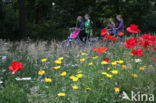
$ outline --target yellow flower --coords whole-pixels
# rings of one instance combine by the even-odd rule
[[[57,61],[62,61],[64,58],[65,57],[61,57],[57,59],[59,60]]]
[[[70,76],[70,79],[76,78],[74,76]]]
[[[84,75],[80,74],[75,75],[78,77],[76,78],[82,78],[82,76]]]
[[[114,88],[115,92],[118,93],[119,93],[120,89],[118,88]]]
[[[141,67],[138,69],[143,70],[147,67],[145,66]]]
[[[94,65],[93,64],[92,62],[87,64],[90,66]]]
[[[66,94],[64,93],[59,93],[56,95],[61,96],[66,96]]]
[[[108,74],[106,74],[107,78],[112,78],[112,75]]]
[[[85,58],[81,58],[80,61],[83,62],[85,61]]]
[[[111,74],[118,74],[118,72],[119,71],[115,70],[110,71],[113,73]]]
[[[138,78],[138,75],[134,73],[133,72],[132,77],[137,78]]]
[[[112,68],[108,67],[107,70],[110,70]]]
[[[120,64],[123,64],[125,62],[122,60],[116,61]]]
[[[38,73],[38,75],[42,75],[46,73],[45,72],[44,70],[40,70]]]
[[[85,53],[81,53],[81,56],[85,56],[87,54]]]
[[[78,77],[74,77],[72,80],[75,82],[78,81],[79,78]]]
[[[78,71],[76,72],[78,73],[82,73],[84,71],[80,70]]]
[[[115,65],[118,63],[115,61],[110,64]]]
[[[85,89],[88,90],[88,91],[92,89],[88,87]]]
[[[54,62],[57,64],[62,64],[62,61],[60,60],[55,60]]]
[[[44,58],[40,60],[43,62],[46,62],[47,60],[48,59]]]
[[[52,67],[55,68],[53,69],[57,70],[61,68],[61,66]]]
[[[78,86],[72,86],[73,89],[76,90],[78,89]]]
[[[96,57],[92,57],[92,59],[98,59],[98,56],[94,56]]]
[[[45,78],[44,81],[47,82],[52,82],[52,79],[50,78]]]
[[[107,75],[107,73],[105,72],[100,73],[103,75]]]
[[[104,61],[102,61],[101,64],[108,64],[108,62]]]
[[[64,76],[68,75],[67,74],[66,72],[63,72],[59,75]]]
[[[122,69],[125,69],[126,67],[126,65],[122,65]]]
[[[73,79],[71,80],[75,82],[78,81],[79,78],[74,76],[70,76],[70,79]]]

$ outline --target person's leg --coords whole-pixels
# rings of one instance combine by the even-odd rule
[[[90,34],[87,35],[87,40],[89,40],[90,36]]]
[[[81,30],[79,34],[79,38],[83,43],[83,32]]]
[[[87,39],[88,41],[89,35],[89,34],[84,33],[84,41],[86,44]]]
[[[87,39],[87,33],[86,35],[85,31],[81,31],[80,36],[80,40],[85,43]]]

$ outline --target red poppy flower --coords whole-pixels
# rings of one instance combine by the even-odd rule
[[[99,54],[103,53],[107,51],[107,48],[106,47],[102,47],[97,50],[98,54]]]
[[[130,49],[135,48],[133,47],[137,46],[138,42],[138,38],[134,37],[135,38],[132,38],[128,40],[124,43],[125,47],[126,47]]]
[[[145,34],[139,39],[145,40],[149,40],[153,42],[156,42],[156,36],[151,36],[151,34]]]
[[[103,60],[109,63],[109,61],[110,63],[109,58],[106,58]]]
[[[97,51],[99,49],[97,48],[93,48],[92,51]]]
[[[137,33],[142,32],[138,29],[138,25],[132,24],[131,23],[130,27],[127,27],[127,31],[131,33]]]
[[[108,32],[106,28],[105,28],[101,30],[101,36],[105,36],[103,35],[108,34]]]
[[[112,41],[114,41],[114,42],[118,40],[116,39],[118,38],[112,37]]]
[[[155,46],[156,46],[156,36],[152,36],[149,34],[145,34],[141,37],[143,38],[139,38],[142,40],[139,41],[139,45],[144,47],[147,51],[151,51],[155,50],[151,48]]]
[[[117,35],[122,36],[125,34],[122,32],[121,32]]]
[[[109,41],[113,40],[111,41],[117,41],[117,38],[114,37],[110,35],[105,35],[104,39],[111,40]]]
[[[151,36],[150,39],[150,41],[152,41],[156,43],[156,36]]]
[[[144,47],[146,51],[147,50],[148,51],[150,47],[153,43],[154,42],[147,40],[143,40],[145,41],[140,40],[139,43],[139,45]]]
[[[133,56],[137,55],[141,57],[145,56],[144,55],[142,49],[138,49],[140,48],[137,49],[132,51],[131,53]]]
[[[150,40],[151,37],[153,37],[149,34],[144,34],[141,39],[146,39]]]
[[[7,67],[11,70],[12,70],[11,74],[15,74],[15,72],[21,70],[25,68],[23,66],[22,68],[22,63],[15,61],[16,62],[12,62],[11,65],[12,66]]]
[[[153,61],[155,61],[155,58],[153,57],[150,59]]]

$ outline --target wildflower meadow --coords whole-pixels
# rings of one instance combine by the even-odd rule
[[[61,42],[53,41],[49,42],[41,41],[34,42],[30,40],[26,41],[13,42],[1,40],[0,45],[0,103],[151,103],[155,103],[156,89],[156,48],[156,38],[155,34],[144,34],[140,33],[140,30],[134,25],[132,25],[126,29],[130,32],[128,37],[123,34],[119,35],[123,37],[114,37],[108,34],[106,29],[101,31],[101,35],[103,39],[94,43],[95,47],[92,47],[86,43],[84,48],[77,45],[70,48],[62,47]]]

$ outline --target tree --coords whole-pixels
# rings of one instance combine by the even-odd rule
[[[19,23],[20,31],[20,35],[21,39],[24,39],[26,36],[26,26],[25,17],[25,13],[24,4],[25,0],[18,0],[19,4]]]

